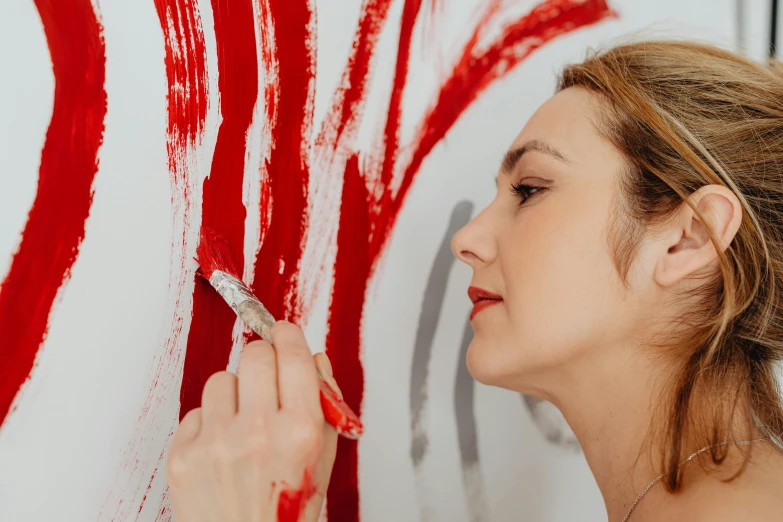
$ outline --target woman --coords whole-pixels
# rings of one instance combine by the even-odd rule
[[[558,406],[576,434],[604,498],[609,520],[770,521],[783,519],[783,409],[773,370],[783,357],[783,70],[759,65],[718,48],[688,43],[650,42],[617,47],[564,70],[557,93],[536,112],[513,143],[502,163],[495,200],[452,239],[454,254],[474,269],[469,296],[475,304],[471,321],[475,334],[466,361],[477,381],[544,398]],[[224,371],[211,377],[204,390],[202,408],[185,416],[172,442],[167,469],[174,511],[179,521],[317,521],[335,453],[336,434],[324,423],[318,400],[317,371],[331,376],[328,360],[320,353],[312,364],[302,331],[289,323],[280,323],[272,334],[275,346],[253,342],[244,349],[237,377]]]

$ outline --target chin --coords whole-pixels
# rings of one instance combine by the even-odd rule
[[[468,371],[475,380],[483,384],[525,393],[537,388],[533,383],[540,383],[541,375],[550,374],[555,369],[562,365],[561,356],[554,360],[553,353],[561,353],[555,350],[547,350],[544,354],[528,349],[523,345],[488,339],[482,339],[477,335],[472,341],[467,351],[466,360]]]
[[[495,343],[490,343],[479,341],[474,338],[468,349],[466,357],[466,362],[468,370],[474,380],[486,385],[504,387],[504,383],[507,383],[512,374],[509,374],[510,364],[503,356],[502,352],[497,352]]]

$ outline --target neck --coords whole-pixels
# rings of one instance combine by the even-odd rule
[[[570,375],[559,375],[554,388],[550,379],[547,396],[561,411],[578,439],[604,499],[609,522],[621,521],[635,498],[649,482],[660,474],[657,441],[645,444],[649,432],[654,406],[660,399],[660,387],[656,381],[653,364],[640,355],[626,356],[615,353],[612,357],[594,358],[569,371]]]

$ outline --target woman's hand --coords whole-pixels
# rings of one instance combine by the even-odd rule
[[[263,340],[247,344],[241,356],[237,375],[220,371],[209,378],[203,391],[201,408],[192,410],[184,417],[171,442],[166,469],[175,520],[181,522],[308,522],[317,520],[325,494],[335,457],[337,434],[324,420],[320,403],[318,373],[340,393],[331,375],[331,367],[325,354],[316,354],[314,363],[301,329],[290,323],[278,321],[272,330],[273,346]]]

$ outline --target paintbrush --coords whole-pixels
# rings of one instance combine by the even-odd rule
[[[197,256],[196,260],[200,266],[199,274],[211,284],[246,325],[272,345],[270,331],[275,322],[274,318],[255,295],[239,278],[226,241],[210,229],[201,232],[200,243],[196,250]],[[319,376],[320,392],[320,400],[325,419],[339,434],[351,439],[358,439],[363,432],[363,427],[359,418],[323,378]]]

